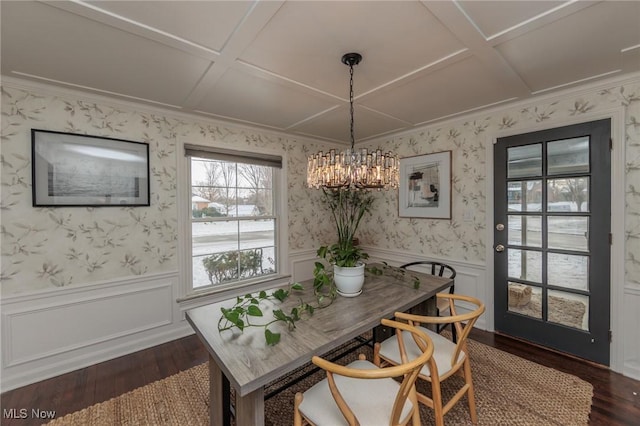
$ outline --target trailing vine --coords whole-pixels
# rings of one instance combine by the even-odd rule
[[[322,263],[316,261],[314,272],[314,295],[316,299],[315,306],[300,299],[299,303],[287,313],[281,309],[273,309],[273,318],[263,321],[264,313],[259,304],[269,301],[282,303],[291,296],[293,292],[303,290],[303,286],[299,283],[292,283],[288,290],[280,288],[270,293],[262,291],[256,294],[247,294],[243,296],[238,296],[234,305],[230,308],[221,307],[222,315],[218,322],[218,330],[221,332],[235,328],[242,332],[249,327],[264,327],[264,334],[267,345],[274,345],[280,342],[281,334],[274,332],[269,328],[273,323],[284,322],[290,331],[295,329],[295,323],[304,317],[313,315],[315,310],[329,306],[336,297],[336,290],[331,276],[326,272]]]
[[[420,278],[412,273],[406,269],[388,265],[385,261],[382,262],[383,266],[382,269],[374,266],[365,268],[367,272],[368,272],[374,275],[384,275],[393,277],[399,280],[408,281],[413,284],[413,289],[419,289],[421,284]]]
[[[296,328],[295,323],[307,316],[312,316],[316,309],[320,309],[329,306],[336,297],[337,293],[331,272],[326,269],[324,264],[320,262],[315,262],[313,288],[315,299],[315,305],[299,299],[299,304],[295,306],[287,313],[281,309],[274,309],[272,318],[266,319],[260,304],[269,301],[282,303],[298,291],[303,291],[303,286],[299,283],[290,284],[289,289],[280,288],[269,293],[264,291],[237,297],[234,305],[229,308],[221,307],[222,315],[218,322],[218,332],[222,332],[236,328],[241,332],[250,327],[263,327],[265,339],[268,345],[274,345],[280,342],[281,333],[273,332],[269,327],[278,322],[285,323],[290,331]],[[375,266],[365,268],[368,272],[374,275],[387,275],[403,281],[412,283],[414,288],[418,289],[421,283],[419,278],[408,270],[388,265],[385,261],[381,269]]]

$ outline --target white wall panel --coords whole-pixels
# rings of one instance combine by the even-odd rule
[[[193,333],[181,316],[175,298],[176,272],[99,283],[95,285],[65,288],[57,291],[2,298],[2,391],[44,379]]]
[[[623,375],[640,380],[640,331],[638,331],[638,324],[640,324],[640,309],[637,308],[640,306],[640,286],[629,284],[624,288],[623,323],[625,327],[620,336],[613,335],[613,340],[622,339],[624,343]]]
[[[168,324],[172,323],[172,292],[170,279],[157,284],[153,283],[149,287],[132,289],[121,293],[94,298],[88,297],[59,304],[50,304],[40,308],[26,307],[13,311],[9,309],[2,314],[7,338],[11,341],[5,361],[7,367],[91,345]]]
[[[313,278],[314,263],[318,260],[316,254],[316,250],[298,250],[300,251],[290,252],[289,257],[290,265],[291,265],[290,269],[293,281],[302,281]]]

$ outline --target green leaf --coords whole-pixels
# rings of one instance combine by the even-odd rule
[[[259,302],[256,298],[252,298],[250,302],[253,304],[258,304]]]
[[[279,320],[283,321],[287,321],[288,320],[288,316],[281,310],[274,310],[273,313],[274,317]]]
[[[272,294],[275,298],[281,302],[282,302],[288,297],[289,293],[289,292],[283,289],[278,289]]]
[[[372,267],[367,267],[366,270],[370,273],[374,275],[382,275],[383,271],[380,269],[374,266]]]
[[[328,249],[327,246],[321,246],[317,251],[317,256],[324,259],[325,257],[326,259]],[[317,262],[316,263],[317,265]]]
[[[299,283],[295,283],[293,284],[292,284],[291,288],[295,290],[302,290],[305,288]]]
[[[292,308],[290,315],[293,319],[295,321],[299,320],[300,319],[299,315],[299,311],[297,307],[293,307],[295,308]]]
[[[270,329],[265,329],[265,336],[266,342],[267,344],[272,346],[277,344],[280,340],[281,334],[279,333],[274,333],[269,330]]]
[[[262,317],[263,315],[263,313],[259,307],[255,305],[250,305],[247,309],[247,315]]]
[[[243,331],[245,325],[243,320],[242,320],[237,312],[233,311],[228,311],[223,312],[223,314],[225,318],[226,319],[237,327],[242,331]]]
[[[243,331],[245,327],[245,324],[243,320],[239,318],[234,324],[235,325],[241,330],[239,331]]]
[[[224,317],[229,321],[233,323],[237,322],[239,315],[238,313],[234,311],[224,310],[223,313]]]
[[[267,298],[267,294],[266,291],[262,291],[260,292],[258,297],[261,299],[263,299]]]
[[[419,289],[420,287],[420,283],[421,285],[420,279],[418,277],[414,277],[414,289]]]

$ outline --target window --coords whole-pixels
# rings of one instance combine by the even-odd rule
[[[234,287],[272,277],[279,273],[279,236],[280,220],[278,203],[279,177],[281,173],[281,158],[276,156],[251,157],[253,154],[213,148],[185,145],[188,172],[190,179],[190,226],[191,276],[192,290]]]

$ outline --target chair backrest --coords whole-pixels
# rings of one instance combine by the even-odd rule
[[[485,306],[479,299],[469,296],[454,294],[439,293],[435,296],[440,299],[448,299],[450,307],[450,315],[446,316],[426,316],[411,314],[400,312],[395,312],[395,317],[406,321],[410,326],[418,326],[422,324],[432,324],[441,325],[452,324],[455,328],[457,337],[456,348],[452,355],[451,364],[452,366],[458,362],[461,351],[468,353],[466,346],[466,340],[475,323],[485,310]],[[461,314],[457,314],[456,310],[455,301],[461,301],[475,306],[471,312]]]
[[[392,412],[390,416],[391,424],[400,424],[403,419],[400,418],[404,407],[411,393],[415,391],[415,382],[424,364],[431,360],[434,349],[433,343],[426,333],[406,323],[383,319],[382,325],[395,329],[403,363],[398,365],[381,368],[364,369],[352,368],[340,365],[316,356],[311,359],[314,364],[326,371],[331,393],[343,415],[349,424],[359,424],[353,412],[341,394],[335,382],[334,375],[339,375],[352,378],[365,379],[398,378],[402,379],[397,395],[389,395],[395,399]],[[411,360],[407,359],[402,331],[409,331],[422,352],[419,357]],[[415,404],[414,409],[419,409]]]
[[[449,278],[453,280],[456,276],[456,270],[449,265],[440,262],[430,261],[415,261],[400,266],[400,268],[405,269],[409,269],[413,267],[427,267],[432,275]],[[449,293],[452,294],[454,293],[454,284],[449,289]],[[415,270],[420,271],[419,269],[414,268]]]

